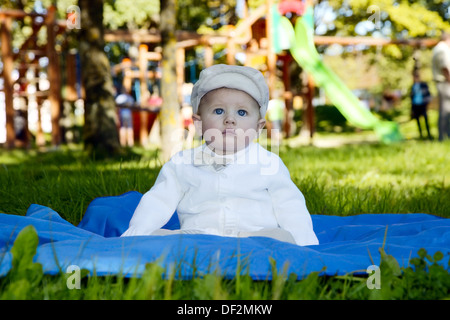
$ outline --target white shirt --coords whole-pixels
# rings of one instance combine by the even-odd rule
[[[298,245],[311,245],[318,244],[318,240],[313,230],[312,221],[306,206],[304,196],[290,178],[289,171],[279,157],[263,148],[258,143],[252,143],[246,148],[233,155],[221,158],[204,145],[193,149],[181,151],[162,167],[153,187],[144,194],[134,213],[128,229],[122,236],[148,235],[164,226],[176,209],[182,230],[193,230],[209,234],[224,236],[237,236],[241,231],[250,232],[265,229],[281,228],[290,232]],[[213,164],[215,156],[222,164],[225,160],[229,163],[224,166]]]

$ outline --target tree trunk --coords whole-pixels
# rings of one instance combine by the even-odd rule
[[[83,133],[83,138],[86,150],[97,155],[113,155],[120,151],[120,145],[117,127],[117,116],[114,98],[114,90],[113,83],[110,71],[110,65],[104,50],[103,9],[103,0],[79,0],[80,11],[81,15],[81,25],[79,47],[82,69],[82,79],[85,91],[85,121]]]
[[[160,26],[163,52],[162,65],[161,95],[163,100],[163,104],[161,108],[160,115],[162,150],[162,160],[167,161],[172,155],[181,150],[182,144],[182,130],[180,118],[180,105],[178,99],[177,88],[176,65],[176,38],[175,34],[176,24],[175,0],[160,0]]]

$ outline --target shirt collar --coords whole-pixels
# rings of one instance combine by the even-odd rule
[[[247,153],[253,143],[250,144],[250,145],[243,149],[233,154],[225,155],[221,155],[217,154],[212,150],[205,144],[204,144],[194,152],[194,157],[193,166],[212,166],[216,171],[220,171],[226,168],[226,166],[230,164],[235,163],[237,159],[241,157]]]

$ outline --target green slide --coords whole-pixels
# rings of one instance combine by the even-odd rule
[[[296,20],[295,33],[292,24],[286,17],[280,15],[276,10],[272,10],[275,31],[274,38],[277,39],[275,45],[275,51],[280,50],[280,42],[288,42],[292,56],[303,69],[312,76],[317,86],[323,88],[328,97],[348,121],[353,125],[360,128],[374,130],[383,142],[392,142],[402,140],[402,136],[399,130],[397,123],[389,121],[383,121],[375,117],[359,100],[334,72],[324,64],[315,47],[313,39],[312,16],[312,11],[310,8],[303,17]]]

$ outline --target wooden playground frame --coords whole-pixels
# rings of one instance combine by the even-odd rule
[[[6,146],[10,148],[15,146],[14,117],[13,99],[14,95],[13,89],[15,84],[11,77],[15,62],[19,62],[19,77],[18,81],[23,79],[25,73],[30,65],[36,65],[39,58],[46,56],[49,60],[48,69],[48,78],[50,85],[49,90],[38,94],[39,99],[47,98],[50,102],[51,106],[52,138],[52,144],[56,145],[60,143],[60,128],[59,124],[60,112],[61,91],[60,80],[60,69],[55,48],[55,38],[58,32],[62,31],[61,26],[58,26],[56,19],[56,7],[50,7],[45,15],[41,14],[29,13],[19,10],[6,10],[0,11],[0,18],[1,24],[0,29],[1,51],[1,55],[3,63],[3,70],[2,74],[5,98],[6,124]],[[27,17],[33,18],[33,33],[23,44],[17,53],[13,52],[11,35],[13,19],[23,19]],[[38,47],[34,41],[38,32],[43,25],[47,30],[47,42],[45,47]],[[24,61],[23,54],[29,52],[33,53],[34,58],[29,61]]]

